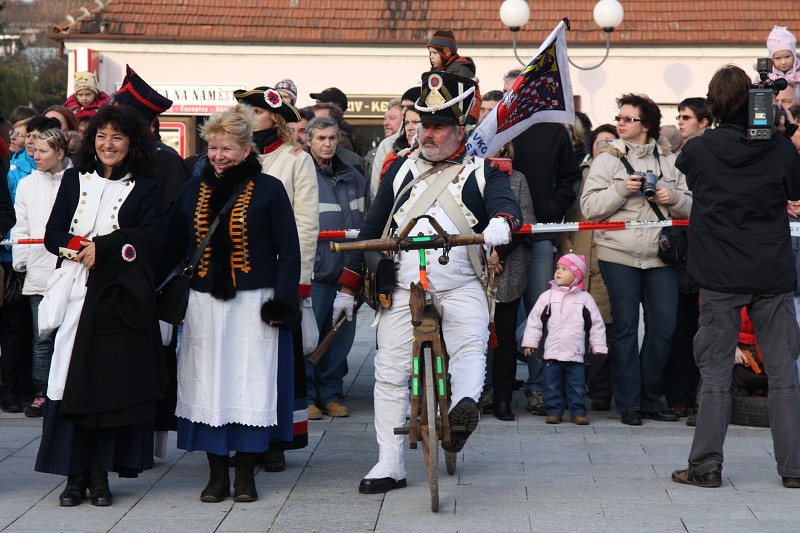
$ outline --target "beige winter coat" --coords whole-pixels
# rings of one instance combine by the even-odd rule
[[[316,172],[311,156],[300,148],[285,143],[272,152],[258,156],[262,164],[262,171],[277,178],[283,183],[293,208],[300,244],[301,263],[300,284],[308,286],[306,290],[310,290],[311,279],[313,270],[319,226],[319,203]]]
[[[628,191],[625,183],[629,174],[620,159],[624,153],[634,170],[643,172],[649,169],[662,176],[657,185],[675,191],[670,206],[657,205],[666,218],[687,219],[691,209],[692,197],[686,183],[685,176],[674,167],[676,157],[666,145],[650,140],[649,144],[639,145],[617,139],[605,145],[592,164],[580,198],[581,211],[590,221],[658,221],[657,216],[642,193]],[[660,228],[641,228],[643,229],[599,230],[593,233],[598,260],[644,269],[667,266],[657,256],[657,242]],[[653,154],[657,147],[659,151],[658,161]]]

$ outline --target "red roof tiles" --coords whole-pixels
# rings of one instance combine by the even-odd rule
[[[508,30],[499,19],[500,0],[474,0],[94,0],[86,2],[85,8],[55,26],[50,36],[55,39],[116,39],[142,41],[343,44],[415,44],[426,41],[436,28],[451,28],[460,44],[489,45],[509,42]],[[634,45],[763,45],[772,26],[778,22],[800,36],[800,11],[795,0],[774,0],[767,5],[762,1],[624,0],[625,18],[611,36],[612,43]],[[602,32],[591,18],[595,0],[529,3],[532,7],[531,19],[518,35],[521,46],[539,44],[562,17],[569,16],[573,28],[568,37],[571,43],[601,44]]]

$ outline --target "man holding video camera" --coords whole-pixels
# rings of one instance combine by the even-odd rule
[[[769,379],[768,408],[778,472],[786,488],[800,488],[800,384],[795,360],[800,352],[800,336],[792,297],[796,279],[787,214],[787,200],[800,199],[800,157],[788,139],[771,131],[772,124],[764,124],[760,132],[748,99],[751,88],[750,79],[740,67],[728,65],[718,69],[709,83],[707,103],[719,126],[686,143],[675,165],[685,174],[694,199],[690,216],[688,264],[689,273],[699,286],[701,307],[698,332],[694,340],[695,358],[703,380],[694,438],[687,469],[674,471],[671,478],[676,482],[702,487],[720,487],[722,479],[723,446],[731,411],[730,387],[742,307],[746,307],[756,333]]]

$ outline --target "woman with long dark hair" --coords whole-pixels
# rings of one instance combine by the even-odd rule
[[[146,123],[137,112],[127,106],[111,105],[101,108],[90,121],[80,149],[73,157],[74,167],[66,170],[45,231],[45,248],[59,257],[56,273],[69,288],[64,314],[56,333],[44,411],[43,432],[35,470],[68,476],[68,482],[59,499],[62,506],[79,505],[89,489],[92,505],[105,506],[112,504],[107,475],[111,470],[123,477],[135,477],[153,464],[153,421],[156,399],[162,395],[161,342],[154,296],[155,271],[159,268],[162,245],[159,236],[163,229],[157,184],[150,177],[154,144]]]

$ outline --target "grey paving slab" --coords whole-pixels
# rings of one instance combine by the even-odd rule
[[[306,449],[287,452],[287,471],[279,473],[256,472],[259,501],[249,504],[199,502],[199,494],[208,479],[206,454],[178,451],[174,432],[169,435],[167,455],[137,479],[110,479],[116,500],[111,508],[94,508],[87,502],[76,508],[59,508],[58,497],[65,479],[32,471],[42,422],[19,415],[0,414],[0,530],[12,532],[141,532],[398,533],[428,531],[439,533],[606,532],[679,532],[800,531],[800,492],[783,489],[775,468],[770,434],[768,429],[731,426],[725,448],[724,485],[718,489],[700,489],[670,482],[671,471],[685,466],[694,430],[682,424],[645,421],[642,427],[623,426],[615,413],[590,411],[590,426],[550,425],[524,411],[525,399],[519,391],[514,393],[515,422],[500,422],[488,414],[459,456],[456,476],[440,476],[440,513],[432,514],[421,450],[405,450],[409,487],[382,495],[360,495],[357,491],[359,481],[377,459],[372,410],[374,331],[368,328],[369,316],[360,314],[356,343],[348,359],[350,372],[344,384],[352,416],[336,419],[328,417],[309,423],[310,443]],[[519,365],[519,377],[524,377],[525,366]]]
[[[757,520],[720,520],[713,523],[704,520],[686,519],[682,521],[688,533],[746,532],[771,533],[794,533],[798,531],[798,518],[792,520],[779,520],[775,519]]]
[[[646,513],[648,520],[657,521],[676,517],[701,519],[711,522],[719,520],[741,519],[757,519],[744,502],[734,504],[718,505],[698,503],[677,504],[669,503],[649,503],[645,506],[631,506],[629,502],[617,501],[604,501],[602,505],[605,516],[620,519],[627,517],[634,516],[638,513]]]

